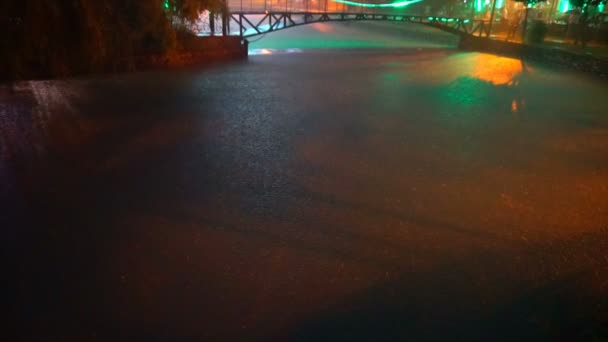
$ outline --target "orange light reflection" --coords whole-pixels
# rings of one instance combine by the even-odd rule
[[[520,60],[506,57],[500,57],[488,54],[477,54],[474,58],[473,64],[472,77],[478,78],[485,81],[493,83],[495,85],[500,85],[511,84],[517,75],[522,72],[522,65]]]
[[[334,27],[329,24],[325,23],[315,23],[311,25],[313,29],[325,33],[332,32],[334,29]]]

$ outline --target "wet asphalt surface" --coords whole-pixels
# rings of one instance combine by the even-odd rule
[[[316,50],[255,56],[246,61],[202,69],[128,74],[71,80],[26,82],[0,86],[0,168],[4,259],[8,261],[7,305],[11,332],[26,340],[337,340],[351,339],[447,340],[600,340],[608,337],[608,106],[607,85],[576,74],[559,73],[511,59],[435,47],[401,49]]]

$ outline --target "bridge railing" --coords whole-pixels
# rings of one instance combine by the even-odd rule
[[[436,26],[462,34],[472,34],[498,40],[504,40],[521,43],[539,43],[584,54],[591,54],[608,59],[608,6],[591,10],[586,23],[577,23],[577,12],[567,11],[569,0],[561,0],[542,2],[529,8],[514,0],[471,0],[455,6],[445,6],[432,15],[426,1],[398,8],[382,8],[347,5],[341,0],[226,0],[231,14],[225,18],[214,18],[207,13],[202,16],[198,30],[200,35],[212,35],[221,34],[249,36],[273,31],[296,25],[302,24],[303,19],[295,14],[307,12],[314,15],[313,21],[330,20],[354,20],[351,18],[337,19],[335,15],[346,14],[367,14],[366,20],[384,20],[382,15],[390,13],[386,20],[396,20],[391,15],[398,15],[433,18],[427,24]],[[382,4],[389,3],[385,0],[351,0],[356,2]],[[571,23],[573,16],[576,20]],[[284,17],[287,12],[290,16]],[[321,18],[324,13],[327,17]]]
[[[348,5],[344,3],[331,0],[227,0],[228,7],[231,12],[257,12],[261,11],[278,12],[295,12],[338,13],[375,13],[386,12],[386,9],[364,7]],[[396,13],[423,14],[421,10],[417,13],[413,13],[406,7],[401,8],[393,8],[390,13]],[[376,4],[384,3],[379,0],[362,0],[361,2],[371,4],[378,3]]]
[[[464,18],[454,18],[386,13],[327,12],[293,11],[263,11],[236,11],[219,19],[209,14],[201,20],[198,32],[202,35],[235,35],[245,37],[249,37],[280,30],[291,27],[319,22],[336,21],[358,21],[365,20],[403,22],[422,24],[436,27],[457,34],[484,36],[489,35],[488,22],[483,20],[472,20]]]

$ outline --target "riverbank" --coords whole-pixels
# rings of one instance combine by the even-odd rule
[[[162,55],[143,56],[134,58],[132,66],[137,70],[143,70],[184,67],[208,64],[212,62],[238,59],[247,58],[248,52],[248,41],[240,37],[226,36],[215,36],[213,37],[193,37],[184,43],[185,47],[178,51],[172,52]]]
[[[227,36],[201,37],[192,36],[181,37],[179,48],[173,49],[163,53],[154,53],[120,58],[96,67],[86,67],[87,62],[79,61],[73,62],[67,61],[59,68],[41,65],[35,63],[17,73],[13,73],[8,70],[0,71],[0,81],[29,80],[37,80],[52,79],[104,73],[142,71],[179,68],[204,65],[224,61],[248,58],[248,42],[241,37]]]
[[[524,44],[497,40],[480,37],[466,36],[462,36],[458,47],[462,50],[483,52],[519,58],[542,63],[549,66],[557,69],[577,71],[592,74],[603,79],[608,79],[608,58],[603,58],[588,54],[582,54],[550,46]]]

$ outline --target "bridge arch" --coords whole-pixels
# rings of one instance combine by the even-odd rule
[[[208,28],[201,33],[205,35],[234,35],[246,38],[304,25],[322,22],[367,21],[387,21],[413,23],[431,26],[450,33],[459,35],[484,36],[489,36],[489,22],[485,20],[450,17],[427,16],[398,14],[383,14],[362,12],[358,13],[342,12],[301,12],[271,11],[234,11],[225,17],[221,18],[221,29],[215,28],[216,24],[212,21]]]

